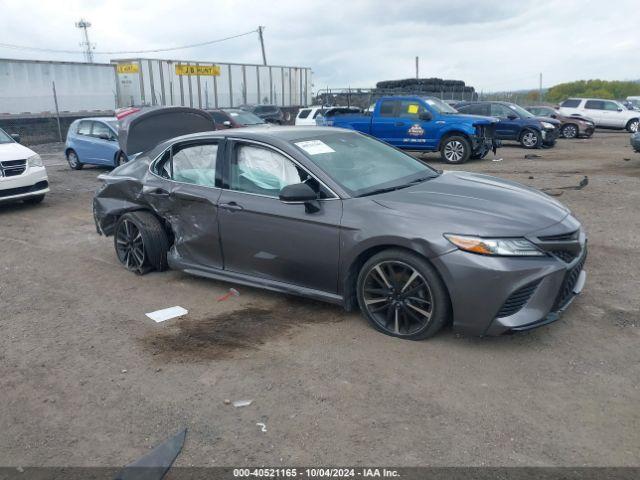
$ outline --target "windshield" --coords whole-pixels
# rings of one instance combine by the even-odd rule
[[[445,114],[460,113],[456,109],[444,102],[434,97],[427,97],[423,99],[427,104],[441,114]]]
[[[310,137],[293,140],[293,144],[308,158],[324,171],[337,183],[352,196],[370,195],[380,190],[400,188],[435,177],[438,173],[413,157],[370,137],[355,133],[343,132],[314,134]]]
[[[0,129],[0,144],[13,143],[14,141],[4,130]]]
[[[243,111],[229,111],[228,114],[238,123],[245,125],[250,125],[265,124],[264,120],[259,117],[251,112]]]
[[[508,107],[518,113],[518,115],[522,118],[531,118],[535,116],[530,112],[526,110],[518,105],[514,104],[509,104]]]

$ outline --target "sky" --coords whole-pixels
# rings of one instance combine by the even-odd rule
[[[0,58],[83,61],[80,44],[82,34],[74,25],[81,17],[92,23],[89,34],[96,51],[125,51],[173,47],[223,38],[254,30],[263,24],[267,61],[273,65],[312,67],[314,88],[373,87],[377,81],[415,77],[415,56],[420,56],[420,76],[463,80],[480,91],[489,92],[538,88],[539,73],[543,74],[543,87],[580,79],[635,80],[639,78],[640,31],[637,23],[638,1],[552,0],[477,0],[471,1],[367,0],[280,0],[276,1],[218,0],[169,1],[101,0],[66,1],[0,0],[0,43],[63,50],[75,50],[79,53],[46,53],[0,47]],[[246,63],[262,63],[257,32],[249,35],[208,46],[155,54],[95,55],[95,61],[107,63],[110,59],[135,57]]]

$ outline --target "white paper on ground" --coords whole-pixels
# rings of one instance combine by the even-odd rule
[[[146,316],[158,323],[174,318],[182,316],[188,313],[188,311],[182,307],[178,306],[168,308],[148,313],[146,313]]]

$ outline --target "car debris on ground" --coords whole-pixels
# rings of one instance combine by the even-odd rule
[[[235,400],[237,401],[233,401],[232,403],[235,408],[239,408],[248,406],[252,404],[253,402],[253,400]]]

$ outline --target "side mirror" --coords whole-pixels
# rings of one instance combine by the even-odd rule
[[[20,135],[18,134],[10,134],[11,138],[18,143],[20,143],[21,139]]]
[[[508,121],[509,120],[513,120],[512,121],[517,119],[518,117],[515,115],[511,114],[507,116]]]
[[[553,113],[555,114],[551,114],[550,117],[555,119],[557,118],[557,114]]]
[[[419,114],[419,119],[425,121],[429,121],[433,119],[432,114],[428,111],[424,111]]]
[[[305,211],[308,213],[313,213],[320,210],[320,206],[318,200],[318,195],[307,183],[298,183],[286,186],[282,188],[279,194],[280,200],[284,202],[301,202],[305,204]]]
[[[105,133],[102,133],[98,135],[98,139],[99,138],[103,140],[110,140],[111,136]]]
[[[232,123],[228,120],[225,121],[221,124],[227,128],[231,128],[232,127]]]

